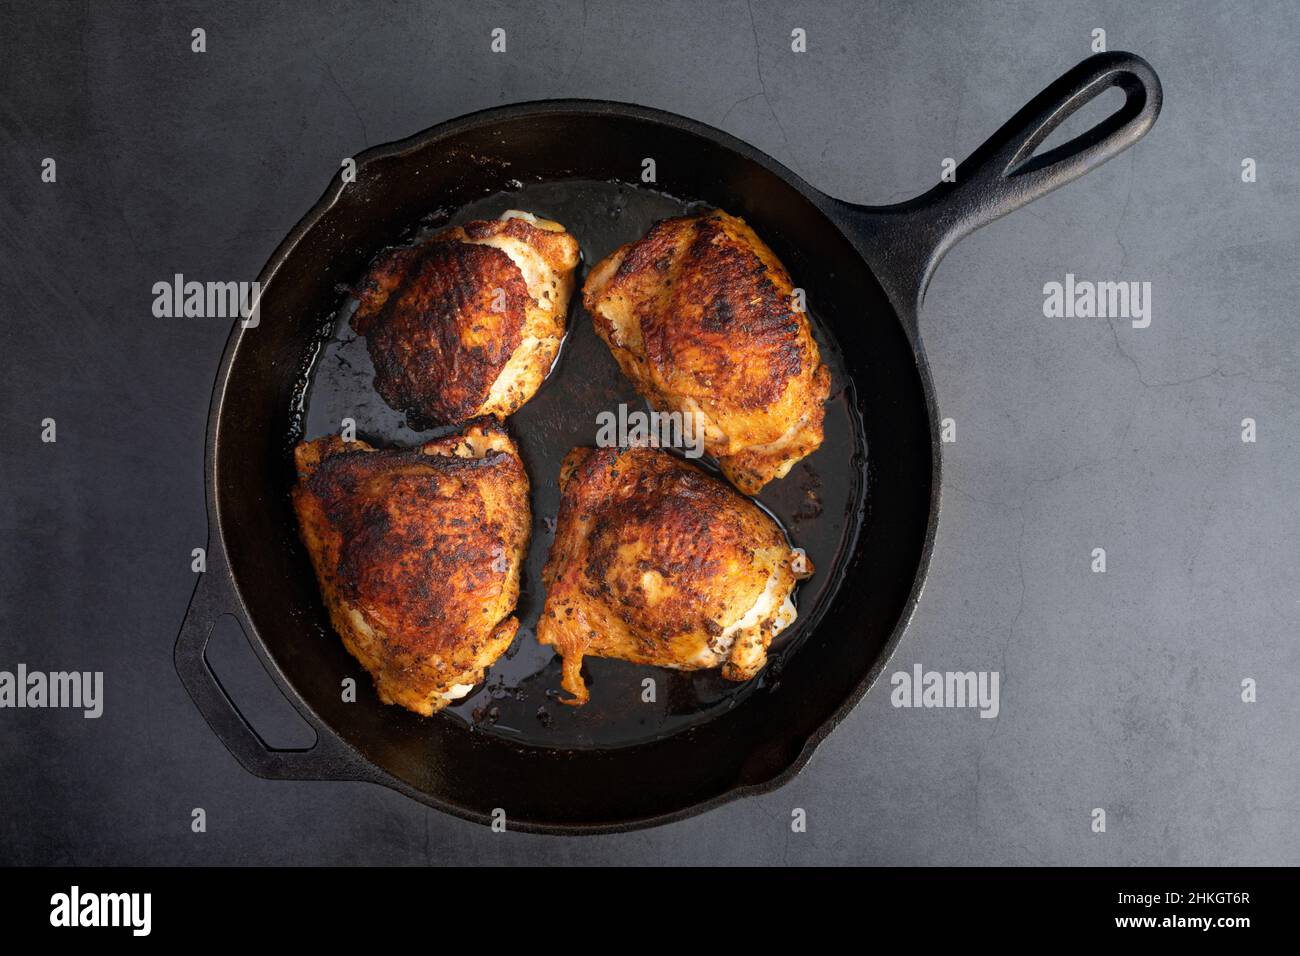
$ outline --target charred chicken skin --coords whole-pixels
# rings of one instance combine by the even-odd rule
[[[559,224],[511,209],[496,220],[471,222],[445,229],[420,244],[387,252],[375,263],[357,290],[359,304],[351,320],[356,333],[363,335],[375,369],[374,385],[380,396],[418,428],[459,423],[480,415],[509,416],[534,395],[552,366],[564,334],[567,310],[579,257],[578,242]]]
[[[468,693],[513,641],[519,624],[512,613],[519,593],[521,565],[531,529],[527,477],[515,445],[500,425],[490,418],[470,425],[461,433],[405,450],[377,450],[362,441],[345,442],[337,435],[299,444],[294,452],[300,479],[292,494],[301,535],[312,560],[332,622],[348,650],[372,676],[380,699],[428,716]]]
[[[771,639],[797,617],[791,596],[797,580],[811,575],[812,565],[789,545],[781,528],[764,511],[723,483],[666,452],[651,448],[611,449],[576,448],[565,457],[560,476],[561,500],[555,537],[543,574],[546,597],[537,635],[541,644],[554,646],[563,659],[562,687],[574,696],[564,702],[580,706],[590,698],[580,669],[585,655],[686,670],[722,667],[723,678],[746,681],[763,669]]]
[[[772,252],[744,221],[719,210],[705,215],[668,219],[654,225],[644,237],[615,251],[592,269],[582,292],[596,329],[635,388],[658,410],[689,413],[704,436],[705,449],[717,459],[725,476],[745,494],[756,494],[768,481],[785,476],[794,463],[819,448],[831,374],[820,358],[807,316],[796,301],[790,276]]]

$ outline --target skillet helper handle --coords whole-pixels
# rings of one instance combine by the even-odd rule
[[[314,747],[303,749],[278,749],[268,746],[240,711],[208,664],[205,652],[217,622],[227,614],[233,615],[247,637],[248,628],[225,561],[210,555],[208,569],[200,575],[174,649],[174,664],[183,684],[211,729],[241,765],[250,773],[267,779],[366,779],[345,745],[308,715],[302,715],[315,732],[317,739]]]
[[[852,214],[864,253],[877,271],[892,279],[891,296],[913,299],[904,305],[918,305],[940,260],[955,242],[977,229],[1078,178],[1132,146],[1150,130],[1160,111],[1163,97],[1161,84],[1151,65],[1135,54],[1116,51],[1096,54],[1078,64],[1044,89],[955,169],[955,182],[943,182],[916,199],[894,206],[874,208],[854,207]],[[1067,118],[1110,88],[1122,89],[1125,103],[1113,114],[1069,141],[1036,156],[1034,152]]]

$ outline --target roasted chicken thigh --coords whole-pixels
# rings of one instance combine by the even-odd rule
[[[500,425],[490,418],[472,424],[460,433],[407,450],[377,450],[362,441],[345,442],[337,435],[299,444],[294,452],[300,479],[292,494],[302,538],[311,557],[332,622],[348,650],[372,675],[380,699],[428,716],[469,692],[513,641],[519,622],[511,615],[519,593],[520,569],[531,529],[527,477],[514,444]]]
[[[705,215],[668,219],[655,224],[644,237],[615,251],[592,269],[582,292],[596,329],[636,388],[657,410],[689,413],[703,433],[706,450],[717,459],[724,474],[742,492],[755,495],[768,481],[785,476],[794,463],[819,448],[830,378],[786,269],[744,221],[719,210]]]
[[[579,257],[578,242],[559,224],[511,209],[496,220],[476,221],[445,229],[418,245],[388,251],[375,263],[357,290],[359,304],[351,320],[354,329],[363,336],[374,365],[376,390],[391,407],[405,412],[415,428],[458,423],[479,415],[509,416],[533,396],[552,366],[564,334],[567,310]]]
[[[576,448],[567,455],[561,469],[561,502],[554,541],[543,573],[546,597],[537,635],[540,644],[554,646],[563,659],[562,687],[574,696],[565,703],[584,704],[590,697],[580,670],[586,654],[685,670],[722,667],[722,677],[739,682],[752,678],[763,668],[771,639],[797,617],[791,596],[797,581],[814,570],[801,552],[794,552],[776,521],[730,487],[666,452],[651,448],[611,449]]]

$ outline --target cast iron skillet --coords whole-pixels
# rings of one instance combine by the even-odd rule
[[[939,259],[961,236],[1080,176],[1133,144],[1150,129],[1161,107],[1161,85],[1148,63],[1130,53],[1095,54],[1046,88],[957,169],[956,178],[905,204],[867,209],[826,196],[762,153],[716,129],[657,110],[600,101],[546,101],[478,112],[359,156],[356,183],[335,182],[274,253],[261,275],[260,325],[234,329],[222,360],[210,412],[206,452],[207,509],[215,532],[174,653],[179,675],[209,724],[245,769],[266,778],[360,780],[382,783],[430,806],[482,823],[500,809],[511,829],[563,833],[614,831],[664,823],[786,783],[869,688],[893,653],[921,592],[938,521],[940,480],[936,398],[917,330],[917,311]],[[483,689],[477,706],[424,719],[378,702],[367,679],[330,630],[287,498],[294,477],[288,449],[308,430],[303,381],[317,374],[348,291],[377,252],[503,193],[584,209],[593,195],[609,202],[609,218],[702,202],[744,217],[773,248],[806,294],[836,380],[826,446],[774,488],[775,509],[797,542],[816,549],[817,576],[799,592],[798,636],[774,650],[773,663],[754,685],[720,690],[715,675],[665,675],[664,704],[639,713],[628,704],[644,671],[619,662],[593,662],[593,702],[580,710],[548,706],[543,685],[559,686],[553,672]],[[558,462],[573,443],[591,443],[590,406],[635,395],[601,364],[613,361],[591,345],[590,320],[577,304],[561,361],[538,396],[508,423],[523,445],[535,496],[530,582],[550,542],[542,519],[553,512]],[[207,664],[205,649],[217,619],[234,615],[271,676],[318,736],[311,749],[269,748],[240,713]],[[1035,157],[1034,151],[1064,119],[1111,86],[1126,95],[1120,110],[1070,142]],[[800,476],[825,508],[804,523],[788,504]],[[540,699],[538,727],[501,719],[491,700],[530,709]],[[645,225],[631,220],[586,250],[588,262]],[[527,585],[519,616],[535,615],[541,596]],[[647,156],[656,160],[656,185],[637,187]],[[342,701],[341,681],[359,676],[357,701]],[[524,655],[538,653],[530,634],[517,643]],[[589,407],[566,420],[560,411],[576,402]]]

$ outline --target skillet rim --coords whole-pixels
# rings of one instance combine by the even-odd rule
[[[465,131],[496,123],[558,114],[627,117],[673,128],[713,142],[781,178],[811,204],[854,250],[861,265],[877,285],[911,347],[929,426],[931,464],[929,514],[909,594],[876,660],[834,711],[804,738],[796,754],[782,771],[760,782],[733,786],[709,798],[665,813],[607,823],[550,823],[510,817],[510,830],[555,835],[595,835],[645,829],[687,819],[739,799],[773,792],[789,782],[806,767],[818,747],[862,700],[891,661],[916,611],[930,570],[941,502],[941,455],[936,426],[937,404],[931,373],[915,324],[918,301],[897,302],[881,283],[878,270],[846,212],[868,209],[831,197],[759,149],[715,127],[668,111],[610,100],[570,98],[535,100],[481,109],[451,118],[400,139],[370,147],[353,157],[358,173],[371,163],[408,154]],[[208,553],[211,559],[214,533],[220,548],[223,576],[235,606],[225,612],[235,614],[250,644],[280,690],[316,733],[318,748],[325,733],[362,774],[301,779],[353,779],[381,784],[425,805],[473,823],[490,824],[491,816],[415,788],[364,756],[309,705],[278,665],[264,641],[244,599],[227,551],[218,485],[218,437],[231,371],[246,329],[236,319],[224,347],[210,401],[205,442],[204,484],[208,519]],[[321,196],[276,246],[257,276],[263,294],[303,239],[338,202],[347,186],[336,171]],[[902,288],[918,287],[921,277],[903,276]],[[203,583],[200,579],[190,600],[191,609]],[[844,583],[842,575],[831,600],[835,602]]]

